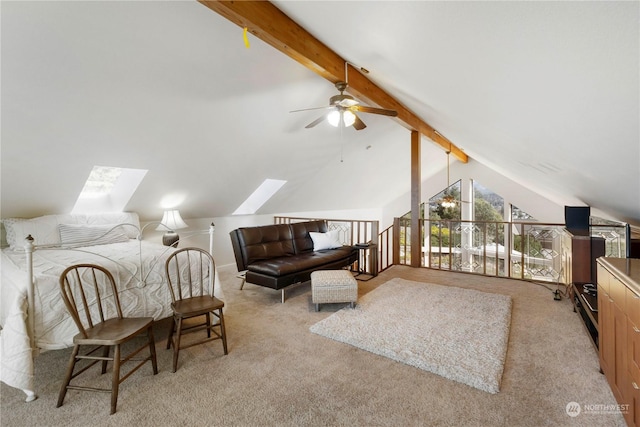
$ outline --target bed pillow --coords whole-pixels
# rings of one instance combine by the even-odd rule
[[[15,218],[2,219],[5,229],[7,242],[12,249],[24,248],[24,240],[29,234],[35,239],[35,243],[39,245],[55,245],[60,243],[59,233],[57,228],[58,222],[55,215],[49,215],[31,219]]]
[[[134,212],[110,212],[106,213],[78,214],[72,216],[74,220],[66,221],[61,217],[58,221],[59,224],[81,224],[93,226],[102,225],[113,225],[121,224],[127,236],[132,239],[138,236],[140,228],[140,224],[138,214]],[[132,226],[126,226],[122,224],[129,224]]]
[[[91,225],[69,224],[59,224],[60,242],[64,247],[90,246],[114,243],[126,242],[130,240],[123,227],[115,224],[107,225]]]
[[[337,248],[343,246],[339,239],[339,230],[332,230],[325,233],[317,232],[309,232],[311,238],[313,242],[313,250],[316,251],[320,250]]]
[[[131,224],[131,226],[122,226],[125,233],[130,239],[137,238],[140,228],[140,226],[138,214],[134,212],[120,212],[116,213],[70,214],[47,215],[30,219],[20,218],[9,218],[1,220],[5,228],[6,240],[12,250],[21,249],[24,247],[24,239],[29,235],[33,236],[35,245],[61,245],[59,227],[60,224],[68,224],[94,226],[103,225],[109,225],[112,227],[117,224]]]

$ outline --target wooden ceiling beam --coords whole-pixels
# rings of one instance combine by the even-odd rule
[[[199,0],[199,2],[242,28],[247,28],[250,33],[292,58],[332,83],[345,80],[345,60],[291,19],[270,2],[266,1],[223,1]],[[357,98],[377,105],[382,108],[393,109],[398,112],[397,120],[407,129],[421,133],[463,162],[467,163],[468,157],[463,151],[393,97],[378,86],[355,68],[348,64],[348,91]]]

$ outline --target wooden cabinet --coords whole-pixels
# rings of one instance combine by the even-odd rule
[[[596,283],[596,259],[605,255],[605,242],[603,238],[590,236],[588,231],[565,230],[562,237],[562,252],[564,275],[565,283]]]
[[[613,302],[609,297],[608,293],[598,284],[598,305],[599,327],[599,354],[600,366],[603,373],[612,371],[611,367],[614,363],[614,353],[615,345],[613,340],[615,336],[614,327],[612,306]]]
[[[630,426],[640,426],[640,259],[599,258],[597,269],[599,324],[599,352],[600,366],[610,386],[617,401],[621,406],[625,419]]]
[[[625,386],[626,378],[626,352],[627,332],[626,315],[624,311],[624,292],[622,295],[622,300],[615,298],[615,294],[606,292],[604,287],[598,286],[598,301],[600,334],[599,355],[602,370],[606,377],[616,398],[619,402],[623,400],[624,395],[623,391]]]
[[[640,297],[631,290],[627,288],[626,301],[628,317],[627,318],[627,364],[635,390],[640,388]]]

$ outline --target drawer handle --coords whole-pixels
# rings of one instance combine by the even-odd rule
[[[639,390],[640,388],[636,383],[637,382],[632,382],[632,385],[634,389]]]

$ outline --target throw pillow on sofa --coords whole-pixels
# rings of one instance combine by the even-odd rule
[[[339,230],[332,230],[325,233],[315,232],[309,232],[311,238],[313,242],[313,250],[316,251],[328,249],[332,249],[337,248],[343,246],[339,239]]]

